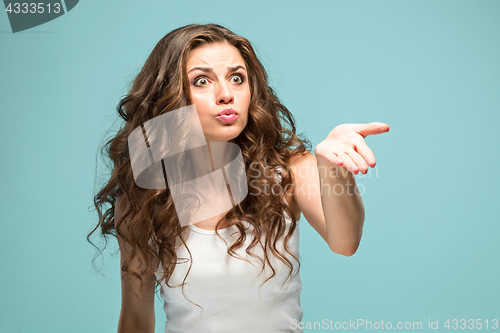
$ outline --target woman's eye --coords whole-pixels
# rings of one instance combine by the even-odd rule
[[[197,86],[206,86],[209,82],[207,78],[201,77],[196,79],[195,78],[194,85]]]
[[[239,84],[243,83],[243,77],[239,75],[236,75],[231,78],[232,82],[237,83],[235,84]]]

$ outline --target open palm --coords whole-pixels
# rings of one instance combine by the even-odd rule
[[[373,122],[365,124],[342,124],[337,126],[328,134],[327,138],[318,144],[315,149],[316,156],[320,156],[325,158],[333,164],[341,166],[345,166],[348,170],[354,174],[358,174],[358,172],[365,174],[368,172],[368,166],[375,167],[376,161],[375,157],[372,151],[365,142],[364,138],[369,135],[374,135],[388,132],[390,128],[388,124],[377,122]]]

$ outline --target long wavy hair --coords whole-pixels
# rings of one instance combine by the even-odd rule
[[[191,24],[171,31],[158,42],[131,86],[130,92],[118,102],[117,113],[125,121],[116,134],[101,147],[101,153],[113,163],[110,178],[94,197],[94,204],[99,217],[99,222],[86,238],[93,245],[90,236],[99,229],[107,243],[107,236],[115,236],[117,232],[131,248],[131,253],[120,269],[141,280],[142,288],[145,284],[140,275],[152,274],[160,268],[164,275],[155,279],[155,287],[160,286],[162,281],[168,282],[179,259],[175,250],[176,239],[187,247],[183,233],[186,227],[180,224],[169,189],[155,190],[139,188],[135,183],[128,148],[128,136],[134,129],[147,121],[160,115],[191,104],[190,89],[186,71],[186,59],[191,51],[202,44],[225,42],[237,48],[246,63],[251,95],[247,125],[240,135],[232,141],[240,146],[247,173],[247,180],[253,182],[245,199],[228,212],[216,225],[216,234],[221,237],[217,230],[225,218],[230,225],[235,225],[241,234],[235,243],[228,247],[227,253],[236,258],[234,251],[242,246],[246,239],[245,228],[241,221],[247,221],[253,225],[253,238],[246,251],[250,256],[252,247],[261,246],[265,258],[259,258],[263,271],[268,264],[273,273],[263,284],[276,275],[269,259],[270,255],[277,258],[290,269],[287,279],[292,275],[293,265],[286,255],[277,249],[275,240],[284,236],[284,248],[300,265],[299,258],[288,250],[288,242],[297,225],[295,217],[284,199],[285,191],[270,191],[274,184],[285,190],[291,186],[293,176],[289,171],[290,158],[311,149],[309,141],[298,136],[292,114],[280,101],[268,83],[267,73],[257,57],[249,41],[216,24],[197,25]],[[123,211],[120,221],[115,221],[115,207],[118,194]],[[285,211],[292,221],[286,235]],[[129,233],[121,233],[121,223],[126,223]],[[192,262],[181,286],[184,294],[184,284],[191,268]],[[131,264],[134,259],[140,261],[140,267]],[[281,177],[273,177],[279,169]]]

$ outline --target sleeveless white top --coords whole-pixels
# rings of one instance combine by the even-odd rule
[[[277,241],[277,249],[287,257],[293,265],[292,277],[285,281],[290,269],[275,257],[269,256],[276,274],[262,286],[259,293],[259,287],[272,272],[268,264],[261,275],[262,263],[245,252],[253,237],[253,227],[250,223],[243,221],[247,235],[244,245],[236,250],[237,255],[250,261],[252,263],[227,255],[227,248],[238,238],[240,233],[235,225],[218,231],[225,240],[228,246],[215,234],[215,230],[205,230],[189,224],[187,244],[192,257],[192,266],[184,284],[184,292],[188,299],[202,307],[202,309],[185,298],[180,287],[174,288],[181,284],[189,268],[189,254],[183,244],[176,249],[178,258],[187,258],[186,262],[180,259],[169,281],[170,288],[163,281],[160,293],[163,300],[167,319],[165,333],[191,332],[220,333],[270,332],[274,333],[287,332],[304,332],[295,324],[302,321],[303,311],[300,306],[300,293],[302,288],[297,261],[283,249],[283,238],[287,235],[291,220],[285,213],[287,225],[284,236]],[[299,229],[298,224],[288,244],[289,251],[299,258]],[[263,249],[257,244],[251,251],[263,259]],[[156,275],[163,273],[160,267]]]

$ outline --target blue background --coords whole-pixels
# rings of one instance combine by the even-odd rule
[[[500,1],[273,1],[269,2],[157,1],[81,1],[71,12],[33,29],[12,34],[6,12],[0,13],[0,135],[1,143],[0,168],[0,332],[116,332],[120,309],[119,254],[114,240],[96,262],[101,269],[97,274],[90,264],[96,250],[85,240],[97,219],[91,208],[96,168],[102,182],[107,171],[96,157],[98,147],[110,126],[117,128],[115,106],[157,42],[169,31],[190,23],[219,23],[252,41],[282,102],[294,113],[299,128],[316,146],[335,126],[344,123],[384,122],[391,126],[390,132],[365,138],[377,158],[377,167],[365,176],[355,176],[363,192],[366,216],[363,238],[357,253],[350,258],[335,254],[305,220],[301,219],[301,245],[304,322],[366,320],[373,322],[422,322],[425,331],[429,321],[439,320],[440,332],[446,319],[476,319],[489,320],[500,319],[499,177],[500,45]],[[156,306],[156,332],[164,332],[165,317],[159,297]]]

